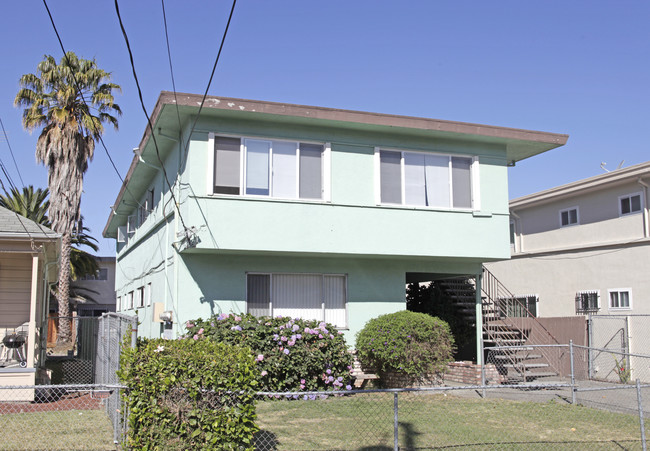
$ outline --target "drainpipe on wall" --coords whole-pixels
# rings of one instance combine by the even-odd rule
[[[650,236],[649,213],[648,191],[650,187],[650,185],[643,181],[642,177],[639,177],[637,181],[643,188],[643,197],[644,201],[643,210],[643,222],[644,238],[648,238]]]

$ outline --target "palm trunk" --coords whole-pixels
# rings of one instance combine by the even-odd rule
[[[57,343],[66,343],[71,341],[71,327],[69,301],[70,275],[71,234],[65,231],[62,235],[60,263],[60,268],[58,282],[58,287],[56,297],[58,302],[59,318],[59,325],[57,339]]]

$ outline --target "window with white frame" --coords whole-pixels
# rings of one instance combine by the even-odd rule
[[[323,144],[291,141],[211,136],[214,142],[213,194],[238,194],[288,199],[326,200],[325,180],[325,153],[326,149]]]
[[[116,310],[117,312],[121,311],[122,307],[121,302],[122,299],[119,295],[116,299]]]
[[[642,204],[642,197],[641,192],[619,197],[619,213],[621,216],[640,212],[642,208],[641,206]]]
[[[151,306],[151,283],[148,283],[145,287],[145,291],[144,295],[145,299],[145,304],[147,307]]]
[[[126,309],[133,309],[134,303],[133,304],[134,298],[134,293],[133,291],[129,291],[126,298]]]
[[[564,227],[579,224],[579,211],[578,207],[573,207],[561,210],[560,210],[559,214],[560,218],[560,223],[561,227]]]
[[[609,300],[609,309],[632,309],[632,296],[631,289],[614,289],[608,290]]]
[[[510,317],[537,317],[537,304],[539,300],[538,296],[534,294],[528,294],[526,295],[517,295],[510,297],[500,297],[499,300],[500,308],[504,314]]]
[[[247,312],[257,316],[279,316],[298,317],[328,322],[339,328],[344,328],[347,324],[347,315],[346,311],[347,299],[346,276],[337,274],[262,274],[248,273],[247,278]]]
[[[138,212],[138,224],[141,225],[143,224],[153,210],[154,194],[154,188],[147,190],[147,191],[143,200],[142,204],[139,205]]]
[[[143,286],[136,288],[135,295],[135,306],[136,308],[140,308],[144,306],[144,296],[145,290],[144,286]]]
[[[378,163],[378,203],[460,209],[478,209],[478,184],[476,180],[478,176],[478,162],[477,158],[427,153],[376,149],[376,159]]]
[[[575,297],[576,313],[580,314],[585,313],[593,313],[597,312],[600,308],[600,294],[598,290],[585,290],[583,291],[578,291]]]

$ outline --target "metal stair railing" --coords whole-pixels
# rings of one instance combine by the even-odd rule
[[[557,340],[537,319],[522,302],[511,293],[487,268],[483,267],[482,291],[483,297],[483,331],[485,336],[497,346],[511,346],[519,339],[521,345],[550,344],[560,344]],[[555,373],[560,374],[558,367],[559,361],[558,357],[552,357],[552,353],[542,346],[539,350],[542,358]],[[514,349],[510,351],[506,351],[513,368],[520,372],[526,382],[526,367],[520,363],[520,359],[516,355],[518,350]],[[517,311],[523,314],[526,319],[519,317],[514,317],[508,314],[512,311]]]

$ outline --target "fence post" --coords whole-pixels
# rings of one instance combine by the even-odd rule
[[[642,446],[643,451],[647,450],[645,433],[643,408],[640,381],[637,377],[636,382],[637,396],[639,415],[640,427]]]
[[[572,400],[572,404],[575,405],[576,403],[575,379],[575,373],[574,368],[575,370],[574,361],[574,354],[573,341],[571,340],[569,341],[570,355],[570,362],[571,382]]]
[[[589,380],[592,380],[594,377],[594,359],[593,352],[591,349],[594,345],[594,321],[590,311],[587,320],[587,333],[589,334],[587,346],[587,361],[589,376]]]
[[[137,346],[137,341],[138,325],[137,318],[131,322],[131,347],[134,348]]]
[[[398,436],[398,392],[395,392],[394,395],[394,451],[398,451],[399,449]]]

